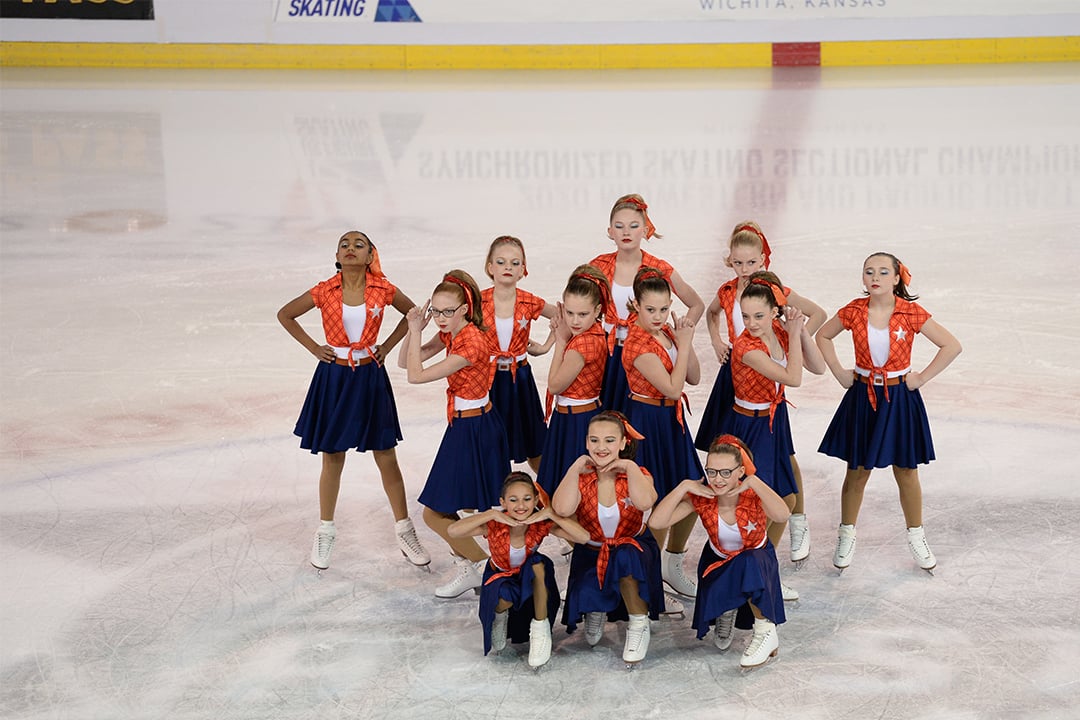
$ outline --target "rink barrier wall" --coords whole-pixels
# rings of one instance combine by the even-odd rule
[[[610,45],[356,45],[157,43],[0,42],[0,65],[10,67],[66,67],[312,69],[393,70],[590,69],[738,68],[780,66],[848,66],[1062,62],[1080,62],[1080,36],[892,41],[840,41],[832,42]]]

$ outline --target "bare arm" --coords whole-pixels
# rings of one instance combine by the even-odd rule
[[[706,490],[713,496],[711,489],[699,482],[687,479],[683,481],[661,500],[654,508],[648,522],[649,527],[658,530],[664,530],[679,522],[693,512],[693,506],[688,498],[692,490],[688,483]]]
[[[938,346],[939,350],[929,364],[920,372],[909,373],[905,381],[909,389],[915,390],[924,385],[951,364],[962,351],[962,347],[958,340],[947,330],[933,319],[929,319],[925,322],[920,331],[925,337]]]
[[[790,387],[797,387],[801,384],[803,368],[801,347],[799,343],[791,343],[788,355],[788,363],[787,368],[773,360],[765,351],[755,349],[743,354],[741,361],[766,378]]]
[[[671,277],[671,285],[676,295],[688,308],[686,315],[690,322],[696,324],[701,317],[705,310],[705,306],[704,302],[695,290],[687,283],[682,278],[677,271],[673,271]]]
[[[306,292],[290,301],[280,309],[277,314],[278,321],[288,333],[321,362],[333,362],[337,357],[331,345],[319,345],[304,329],[296,319],[315,307],[314,301],[310,293]]]
[[[806,317],[806,326],[811,336],[823,325],[828,316],[824,309],[812,301],[800,295],[792,290],[788,297],[788,303],[798,308]]]
[[[739,493],[745,488],[750,488],[756,493],[760,500],[764,511],[769,520],[776,523],[786,522],[790,516],[790,511],[782,498],[756,475],[750,475],[743,480],[739,487]]]
[[[552,496],[552,508],[556,514],[565,517],[571,516],[576,513],[581,500],[579,482],[579,475],[592,465],[588,455],[582,455],[568,469]]]
[[[646,475],[633,459],[621,459],[612,464],[613,469],[620,467],[627,474],[630,499],[637,508],[643,511],[652,508],[658,498],[654,483],[650,477]]]
[[[513,521],[505,522],[510,519],[501,508],[492,508],[485,511],[476,513],[451,523],[447,528],[447,533],[450,537],[459,538],[485,535],[487,523],[492,520],[506,524],[513,525],[519,524]]]
[[[544,520],[550,520],[555,526],[550,533],[575,543],[583,543],[589,540],[589,533],[577,521],[575,517],[563,517],[556,513],[550,508],[544,508],[525,521],[530,524]]]
[[[723,309],[721,305],[718,297],[715,297],[709,306],[705,315],[707,327],[712,345],[718,361],[722,363],[725,362],[730,351],[730,346],[720,337],[720,320],[723,313]]]
[[[850,388],[854,381],[852,369],[845,368],[840,362],[836,352],[833,340],[844,328],[838,315],[834,315],[820,328],[816,334],[815,340],[825,363],[836,379],[844,388]]]
[[[406,316],[407,312],[415,306],[412,300],[399,290],[396,290],[392,303],[393,307],[401,313],[402,317],[392,332],[383,342],[376,346],[375,360],[381,365],[392,350],[408,333],[408,324]]]
[[[558,394],[566,390],[573,382],[585,366],[585,359],[577,350],[562,351],[557,347],[550,366],[547,387],[548,391],[554,394]]]

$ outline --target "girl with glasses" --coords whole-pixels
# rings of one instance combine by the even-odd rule
[[[450,545],[457,566],[449,582],[435,589],[436,597],[453,598],[471,589],[478,592],[482,580],[481,570],[488,557],[472,537],[454,538],[447,531],[462,509],[487,509],[498,505],[503,480],[510,471],[510,460],[503,423],[488,396],[496,368],[484,333],[480,292],[473,278],[463,270],[450,270],[436,287],[422,309],[414,307],[407,312],[408,333],[399,354],[399,365],[407,370],[408,383],[417,384],[447,379],[447,427],[419,500],[424,507],[424,522]],[[426,343],[422,343],[422,332],[432,318],[440,332]],[[443,359],[427,367],[422,364],[442,351],[446,353]]]
[[[728,434],[715,439],[709,450],[705,467],[706,481],[685,480],[657,504],[648,520],[651,529],[664,529],[687,518],[699,517],[708,537],[699,559],[697,593],[692,627],[700,641],[714,625],[713,640],[718,649],[725,651],[731,646],[735,627],[753,629],[753,635],[739,663],[744,669],[760,666],[776,655],[779,647],[776,625],[786,621],[775,549],[766,532],[767,521],[783,523],[789,516],[788,505],[756,473],[751,454],[742,441]]]

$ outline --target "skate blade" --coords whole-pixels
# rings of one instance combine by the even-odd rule
[[[765,661],[759,664],[752,666],[739,666],[743,675],[756,670],[763,668],[775,661],[778,655],[778,649],[773,651]]]

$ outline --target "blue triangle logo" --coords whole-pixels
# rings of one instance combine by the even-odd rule
[[[421,22],[421,18],[412,7],[409,0],[379,0],[375,17],[375,22]]]

